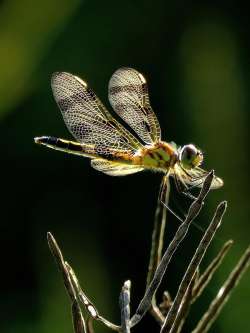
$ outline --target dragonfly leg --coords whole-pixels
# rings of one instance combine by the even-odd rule
[[[199,187],[202,183],[203,185],[204,179],[205,178],[201,177],[203,179],[198,183],[189,187],[188,189],[184,190],[183,190],[182,194],[186,195],[188,197],[193,200],[195,200],[198,198],[194,196],[189,192],[194,188],[197,187]]]
[[[185,187],[183,183],[178,179],[176,174],[174,172],[174,180],[176,187],[177,191],[181,194],[183,194],[189,198],[193,200],[194,200],[197,198],[194,196],[189,192],[191,188],[195,187],[194,186],[190,188]]]
[[[160,187],[159,195],[158,200],[158,201],[163,202],[167,201],[166,200],[167,192],[169,184],[169,180],[167,175],[165,175],[162,180]]]
[[[173,215],[182,223],[185,221],[173,211],[169,206],[170,205],[168,205],[162,201],[161,200],[161,204]]]
[[[183,219],[176,214],[169,206],[167,203],[166,199],[169,188],[168,188],[170,185],[169,180],[169,176],[167,175],[165,175],[162,180],[160,188],[159,197],[158,199],[161,204],[172,214],[182,223],[183,221]]]
[[[174,173],[174,179],[177,191],[192,200],[196,200],[198,198],[192,194],[191,193],[190,191],[194,188],[198,187],[203,184],[204,180],[204,175],[193,180],[196,181],[201,180],[201,181],[189,187],[188,187],[182,179],[178,177],[176,173]],[[186,174],[188,176],[191,178],[191,176],[183,167],[182,169]]]
[[[198,198],[196,197],[189,192],[189,188],[188,190],[185,190],[182,192],[181,193],[190,199],[194,201],[195,200]]]

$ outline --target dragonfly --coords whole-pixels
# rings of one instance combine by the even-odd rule
[[[163,141],[161,137],[161,129],[157,118],[150,104],[147,82],[142,74],[133,68],[122,67],[114,72],[109,82],[108,91],[109,101],[114,111],[127,125],[129,130],[112,116],[86,82],[76,76],[66,72],[57,72],[52,75],[51,84],[54,97],[61,112],[66,126],[77,141],[72,141],[50,136],[43,136],[34,138],[36,143],[57,150],[89,158],[94,169],[111,176],[125,176],[147,170],[155,171],[163,173],[163,177],[161,193],[166,193],[166,189],[170,176],[174,179],[178,192],[189,193],[190,188],[202,186],[208,172],[200,167],[203,161],[203,152],[192,143],[177,147],[176,143]],[[220,188],[223,184],[223,180],[215,175],[211,185],[212,189]]]

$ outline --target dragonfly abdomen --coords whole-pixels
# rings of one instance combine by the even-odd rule
[[[86,156],[88,157],[92,157],[93,155],[91,152],[91,148],[88,149],[82,145],[80,143],[55,137],[49,136],[40,136],[42,137],[37,137],[34,139],[36,143],[47,146],[48,147],[53,149],[62,151],[73,154]]]
[[[91,158],[104,159],[109,161],[118,162],[124,164],[132,164],[132,157],[127,153],[115,151],[112,149],[106,148],[104,152],[101,145],[96,144],[94,145],[84,143],[80,143],[55,137],[49,136],[42,136],[34,138],[35,143],[43,145],[50,148],[68,153],[87,157]]]

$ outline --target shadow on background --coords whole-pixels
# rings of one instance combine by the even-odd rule
[[[210,193],[202,218],[197,223],[206,225],[217,202],[226,199],[230,204],[220,233],[205,259],[207,263],[226,239],[233,238],[236,243],[219,274],[213,280],[209,290],[192,313],[185,332],[190,332],[234,264],[249,242],[249,147],[249,55],[250,51],[249,36],[250,31],[248,11],[236,2],[201,2],[129,1],[120,3],[116,1],[55,1],[4,0],[0,8],[0,71],[0,118],[2,167],[1,192],[1,245],[2,261],[0,311],[2,315],[0,331],[6,333],[29,332],[71,332],[70,308],[60,278],[46,244],[46,231],[52,231],[64,251],[64,255],[76,270],[84,288],[95,302],[99,311],[115,322],[119,321],[118,296],[123,280],[132,279],[132,302],[134,309],[144,291],[154,213],[161,175],[145,173],[119,178],[108,177],[91,169],[87,160],[37,147],[33,142],[33,136],[48,135],[70,138],[51,93],[50,78],[53,71],[66,71],[74,73],[86,80],[107,106],[107,87],[109,78],[116,69],[122,66],[131,66],[142,72],[148,80],[151,103],[160,121],[164,139],[182,144],[194,142],[205,151],[205,168],[213,168],[225,181],[224,189]],[[243,332],[249,331],[249,272],[242,281],[211,332]],[[178,253],[167,274],[166,284],[173,294],[201,233],[193,228],[190,236]],[[134,332],[152,331],[156,327],[149,315]],[[171,215],[168,229],[170,235],[179,224]],[[98,326],[97,332],[107,332],[104,328]],[[183,209],[185,202],[176,203]]]

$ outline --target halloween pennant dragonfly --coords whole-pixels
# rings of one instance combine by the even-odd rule
[[[161,129],[157,118],[150,105],[146,80],[139,72],[131,68],[119,68],[112,76],[109,83],[109,101],[114,110],[133,131],[128,130],[111,115],[85,81],[74,75],[64,72],[57,72],[53,74],[51,82],[54,97],[62,113],[65,122],[69,130],[77,141],[71,141],[49,136],[35,137],[35,142],[53,149],[90,158],[92,168],[111,176],[124,176],[146,170],[159,171],[165,174],[165,184],[169,176],[174,178],[177,188],[181,191],[185,191],[192,187],[201,187],[207,174],[200,166],[203,160],[203,153],[193,144],[188,144],[181,147],[161,140]],[[215,176],[212,183],[211,188],[216,189],[223,185],[223,180]]]

